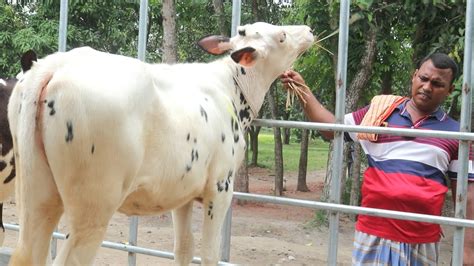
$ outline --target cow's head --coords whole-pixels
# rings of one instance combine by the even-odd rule
[[[243,66],[250,67],[260,62],[264,63],[266,67],[271,67],[274,71],[275,78],[281,73],[291,67],[297,57],[312,45],[314,38],[310,28],[304,25],[298,26],[277,26],[261,22],[238,27],[238,34],[231,39],[220,36],[209,36],[202,39],[198,43],[200,47],[211,54],[220,55],[230,50],[232,59]]]
[[[309,26],[277,26],[259,22],[252,24],[238,27],[238,34],[231,39],[220,36],[209,36],[202,39],[198,43],[200,47],[211,54],[218,55],[230,51],[232,59],[237,63],[245,67],[251,68],[255,75],[247,75],[249,76],[258,77],[258,80],[252,80],[253,87],[240,86],[241,90],[250,106],[255,118],[264,100],[264,97],[272,82],[282,73],[291,67],[299,55],[300,55],[314,43],[314,37]]]

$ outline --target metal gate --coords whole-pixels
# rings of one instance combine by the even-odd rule
[[[400,129],[343,125],[347,67],[349,18],[350,0],[341,0],[340,8],[337,78],[340,81],[336,89],[336,124],[288,121],[265,120],[259,119],[253,121],[254,125],[269,127],[300,128],[335,131],[333,165],[342,165],[343,159],[343,132],[363,132],[418,137],[434,137],[456,139],[460,140],[459,159],[461,163],[458,175],[455,218],[360,207],[339,204],[342,169],[335,167],[333,171],[329,203],[322,202],[292,199],[246,193],[234,192],[234,198],[245,200],[304,207],[314,209],[330,210],[329,228],[330,234],[328,256],[328,265],[336,265],[337,261],[338,244],[339,212],[385,217],[455,226],[453,245],[453,265],[462,265],[465,227],[474,228],[474,220],[465,220],[469,145],[474,139],[474,134],[470,132],[472,92],[473,82],[472,78],[474,74],[471,68],[474,62],[472,57],[474,0],[467,0],[466,7],[466,23],[463,74],[464,72],[460,128],[460,132],[431,131],[427,132],[413,129]],[[143,254],[171,259],[175,256],[170,252],[154,250],[136,246],[137,239],[138,217],[130,217],[129,244],[125,244],[106,241],[101,242],[103,247],[125,251],[129,253],[129,265],[136,265],[136,254]],[[138,45],[138,59],[145,61],[146,33],[148,0],[140,0],[140,11]],[[224,224],[221,258],[220,264],[224,265],[229,261],[230,253],[231,225],[232,211],[230,208]],[[66,44],[68,0],[61,0],[59,32],[59,51],[66,51]],[[232,37],[240,21],[241,0],[233,0],[232,25]],[[65,239],[66,235],[56,232],[52,235],[54,239]],[[16,230],[20,229],[17,225],[6,224],[5,229]],[[200,258],[195,257],[192,263],[200,263]],[[53,239],[52,253],[55,257],[55,244]]]

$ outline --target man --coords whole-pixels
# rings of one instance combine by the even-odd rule
[[[383,135],[367,137],[359,133],[346,133],[346,139],[359,142],[368,158],[369,165],[364,174],[361,206],[366,207],[377,208],[434,215],[441,215],[443,205],[448,186],[445,176],[449,178],[455,196],[458,161],[458,140],[423,137],[410,137]],[[442,234],[440,226],[436,224],[400,220],[363,215],[359,215],[356,227],[352,260],[354,265],[436,265],[439,257],[439,242]],[[415,128],[429,130],[459,131],[459,123],[448,116],[440,107],[446,98],[454,89],[453,82],[457,73],[457,64],[445,54],[435,53],[423,59],[412,77],[411,98],[396,97],[382,109],[386,111],[377,114],[375,118],[383,117],[383,126],[399,128]],[[336,122],[334,115],[321,105],[308,88],[305,93],[301,94],[301,101],[306,102],[304,110],[310,121],[332,123]],[[373,114],[375,107],[374,99],[371,105],[344,116],[346,125],[360,125],[368,113]],[[464,265],[474,265],[474,233],[472,229],[466,229],[464,251]],[[474,219],[474,173],[472,168],[469,173],[467,208],[467,219]],[[289,70],[280,76],[285,88],[289,87],[288,83],[293,81],[304,84],[304,80],[297,72]],[[333,138],[333,131],[320,133],[327,138]],[[382,96],[383,101],[392,96]]]

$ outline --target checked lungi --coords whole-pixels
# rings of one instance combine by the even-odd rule
[[[397,265],[404,266],[433,265],[437,265],[439,254],[439,242],[415,244],[404,243],[390,240],[367,234],[356,230],[354,238],[354,247],[352,257],[352,265]]]

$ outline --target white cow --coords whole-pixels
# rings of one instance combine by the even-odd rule
[[[128,215],[150,215],[172,210],[175,233],[175,261],[182,265],[190,264],[193,254],[193,238],[191,228],[192,205],[194,200],[202,201],[204,212],[202,239],[202,265],[215,265],[218,260],[221,227],[232,198],[234,176],[243,159],[245,147],[243,133],[257,113],[272,82],[285,70],[313,43],[313,36],[308,26],[275,26],[263,22],[239,27],[237,36],[230,39],[219,36],[211,36],[200,40],[200,47],[216,55],[230,51],[231,55],[210,63],[178,64],[147,64],[131,58],[99,52],[89,48],[78,48],[66,53],[56,53],[36,62],[17,84],[9,104],[9,119],[13,138],[18,171],[17,199],[20,209],[20,232],[18,245],[11,259],[11,265],[45,264],[51,234],[64,211],[70,232],[63,248],[56,260],[56,265],[82,265],[91,264],[113,214],[117,210]]]

